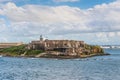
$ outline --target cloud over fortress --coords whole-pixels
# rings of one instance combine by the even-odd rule
[[[11,2],[6,3],[4,4],[0,4],[0,34],[0,41],[11,41],[15,40],[20,41],[20,40],[29,41],[32,39],[34,39],[40,35],[41,34],[49,36],[52,38],[57,39],[55,38],[62,39],[81,39],[86,41],[89,43],[102,44],[107,43],[111,43],[116,44],[116,42],[117,40],[119,44],[120,39],[117,37],[120,37],[120,0],[118,0],[108,4],[102,3],[104,4],[94,6],[93,8],[83,9],[77,7],[73,7],[65,5],[54,6],[42,5],[31,5],[29,4],[21,6],[17,6],[15,3]],[[56,1],[60,2],[63,0],[53,0]],[[76,0],[71,0],[71,2],[78,1]],[[13,38],[13,40],[12,40],[9,38]],[[68,1],[70,0],[65,0]]]

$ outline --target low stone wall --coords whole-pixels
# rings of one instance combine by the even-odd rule
[[[21,42],[17,42],[19,43],[0,43],[0,49],[5,48],[11,47],[14,46],[18,46],[24,44]]]

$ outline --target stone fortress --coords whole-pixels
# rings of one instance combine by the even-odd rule
[[[72,55],[79,55],[83,53],[83,48],[85,45],[84,41],[69,40],[47,40],[49,39],[44,40],[42,37],[42,34],[40,37],[40,40],[36,41],[32,41],[29,43],[27,48],[29,49],[36,50],[42,50],[46,51],[50,53],[51,52],[53,54],[57,54]]]
[[[0,54],[7,56],[5,55],[10,56],[20,56],[24,57],[22,56],[29,57],[35,57],[40,58],[38,57],[47,58],[82,58],[94,56],[101,55],[105,55],[103,49],[96,45],[89,45],[84,42],[85,41],[69,40],[50,40],[46,39],[44,40],[41,34],[40,39],[40,40],[31,41],[29,44],[23,44],[22,42],[14,43],[0,43],[0,49],[2,53]],[[8,53],[5,52],[7,51],[3,49],[8,48]],[[17,54],[12,54],[13,52]],[[15,48],[13,47],[14,45],[15,47]],[[17,52],[16,50],[17,48]]]

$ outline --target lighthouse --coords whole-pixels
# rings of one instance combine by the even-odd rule
[[[43,41],[43,38],[41,34],[40,37],[40,41]]]

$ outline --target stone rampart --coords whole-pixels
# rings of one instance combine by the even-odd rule
[[[17,42],[19,43],[0,43],[0,48],[6,48],[14,46],[18,46],[24,44],[21,42]]]

